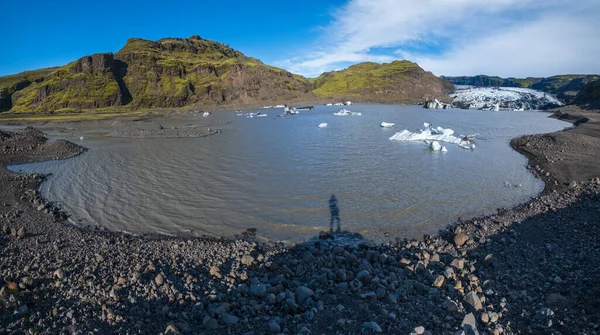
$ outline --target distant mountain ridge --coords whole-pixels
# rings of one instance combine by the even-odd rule
[[[600,110],[600,80],[596,80],[587,84],[578,94],[574,99],[573,104],[585,109],[593,109]]]
[[[544,78],[537,77],[517,78],[503,78],[495,76],[478,75],[476,76],[460,76],[456,77],[446,76],[439,77],[455,85],[469,85],[481,87],[514,87],[529,88],[541,91],[555,95],[558,99],[567,104],[571,103],[582,89],[590,82],[600,79],[600,75],[560,75]]]
[[[361,63],[340,71],[332,71],[310,80],[282,69],[267,65],[224,44],[204,39],[196,35],[189,38],[165,38],[153,41],[136,38],[129,39],[120,51],[113,53],[101,53],[83,57],[64,66],[25,72],[0,78],[0,111],[21,112],[41,112],[58,113],[92,109],[111,108],[142,109],[149,108],[192,107],[198,105],[266,105],[305,101],[329,100],[333,101],[352,100],[361,102],[414,103],[435,98],[448,101],[447,93],[452,89],[451,85],[409,61],[396,61],[387,64]]]
[[[447,82],[424,70],[415,63],[405,60],[381,64],[370,62],[365,62],[353,65],[343,70],[327,72],[312,80],[315,94],[321,98],[344,100],[358,99],[365,102],[406,103],[415,103],[430,99],[449,100],[447,94],[452,90],[452,86]]]

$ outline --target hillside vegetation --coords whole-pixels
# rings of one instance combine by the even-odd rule
[[[586,109],[600,109],[600,80],[596,80],[587,84],[577,95],[572,103]]]
[[[47,69],[43,69],[23,72],[18,74],[0,77],[0,112],[11,109],[12,107],[12,95],[17,91],[21,90],[34,83],[43,81],[46,77],[49,74],[55,70],[55,68],[49,68]]]
[[[358,100],[366,102],[405,103],[414,103],[435,98],[442,100],[448,100],[447,93],[452,89],[452,85],[438,78],[430,72],[426,72],[415,63],[404,60],[381,64],[369,62],[360,63],[339,71],[326,72],[313,80],[314,92],[318,97],[337,100]]]
[[[442,76],[441,78],[456,85],[470,85],[480,87],[514,87],[529,88],[541,91],[555,95],[558,99],[567,104],[571,103],[579,92],[583,89],[585,85],[593,81],[600,79],[600,75],[559,75],[546,78],[535,77],[519,78],[502,78],[495,76],[477,75],[479,76],[466,76],[454,77]]]
[[[132,109],[166,107],[178,107],[199,104],[217,105],[222,104],[257,104],[263,102],[313,98],[309,81],[302,77],[283,70],[266,65],[256,59],[249,57],[223,44],[193,36],[187,39],[167,38],[155,41],[131,38],[117,54],[105,53],[87,56],[59,68],[34,71],[35,76],[17,86],[7,77],[0,78],[0,91],[5,102],[10,97],[11,102],[2,104],[0,110],[46,112],[125,106]],[[24,77],[28,73],[23,73],[12,77]]]

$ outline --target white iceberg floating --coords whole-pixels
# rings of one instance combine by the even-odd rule
[[[333,115],[340,116],[347,116],[351,115],[355,116],[359,116],[362,114],[359,112],[352,112],[344,108],[343,108],[339,110],[338,111],[333,113]]]
[[[253,112],[255,113],[249,112],[251,113],[246,113],[246,117],[249,118],[260,117],[264,117],[268,115],[268,114],[263,113],[259,111],[260,112]]]
[[[320,128],[328,127],[326,126],[329,124],[326,123],[321,123],[317,126]]]
[[[409,141],[423,141],[435,151],[441,151],[443,147],[441,146],[439,142],[443,142],[456,144],[463,148],[473,150],[476,146],[470,142],[476,138],[477,134],[458,137],[454,135],[454,130],[440,127],[433,128],[430,124],[424,122],[424,125],[427,129],[416,132],[411,132],[405,129],[405,130],[396,133],[388,139],[390,140]]]
[[[380,125],[382,127],[387,128],[391,128],[395,126],[395,123],[382,122]]]
[[[448,151],[446,147],[444,146],[442,146],[440,151],[443,152],[447,152]]]
[[[82,136],[78,139],[81,141],[85,140],[84,139],[84,136]]]

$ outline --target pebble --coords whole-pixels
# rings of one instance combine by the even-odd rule
[[[381,333],[382,331],[381,327],[375,322],[371,321],[372,322],[365,322],[362,324],[362,328],[367,330],[371,330],[377,333]]]
[[[272,333],[279,333],[281,332],[281,328],[279,324],[275,322],[270,322],[268,325],[269,331]]]
[[[214,330],[218,328],[219,327],[218,322],[216,319],[209,317],[211,316],[206,315],[203,320],[203,324],[206,329],[210,330]]]
[[[456,246],[460,247],[462,246],[468,241],[469,237],[465,234],[461,232],[454,235],[454,242]]]
[[[256,284],[252,284],[250,290],[250,291],[254,296],[258,297],[262,297],[266,296],[267,290],[266,286],[264,284],[260,283]]]
[[[304,286],[301,286],[296,289],[295,294],[296,299],[297,303],[301,304],[305,303],[307,299],[314,296],[314,294],[313,290]]]
[[[239,318],[235,316],[228,313],[223,313],[221,317],[225,324],[230,325],[236,325],[238,324]]]

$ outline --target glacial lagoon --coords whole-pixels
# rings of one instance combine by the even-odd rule
[[[210,121],[229,121],[219,134],[203,138],[157,139],[126,139],[105,137],[110,129],[90,128],[70,134],[66,138],[91,148],[87,153],[72,159],[10,166],[11,171],[53,173],[40,187],[43,196],[60,204],[71,216],[70,220],[76,224],[101,226],[108,229],[138,233],[159,233],[173,235],[200,235],[233,236],[254,227],[259,235],[270,239],[296,242],[311,238],[329,227],[328,198],[335,192],[339,202],[342,229],[360,233],[376,241],[392,240],[397,237],[418,238],[425,234],[433,234],[459,217],[465,218],[492,213],[498,208],[519,204],[543,191],[543,184],[526,169],[527,159],[509,147],[510,139],[521,135],[556,131],[570,125],[548,117],[548,113],[527,111],[429,110],[416,106],[364,104],[345,107],[362,115],[336,116],[332,114],[341,107],[316,106],[314,110],[287,117],[277,117],[282,109],[256,109],[243,112],[266,112],[268,117],[250,118],[232,112],[216,112],[206,117],[191,118],[183,124],[172,123],[164,126],[175,127]],[[406,129],[413,131],[423,128],[424,122],[454,130],[456,134],[479,133],[474,150],[467,150],[453,144],[445,144],[449,152],[432,152],[424,143],[394,141],[389,139],[394,133]],[[380,127],[381,122],[396,123],[392,128]],[[158,123],[141,125],[147,128],[158,127]]]

